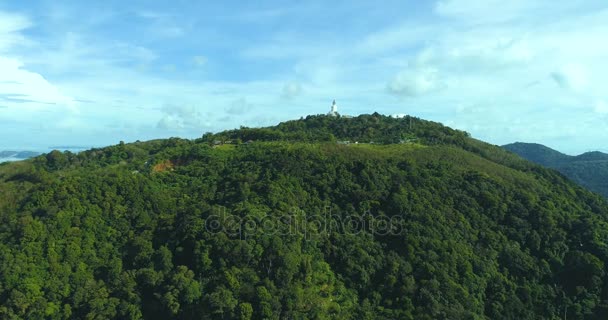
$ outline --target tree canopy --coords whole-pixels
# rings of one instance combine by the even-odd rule
[[[605,319],[608,312],[608,277],[605,271],[608,260],[608,205],[604,199],[565,179],[561,174],[531,163],[494,146],[472,139],[467,133],[412,117],[397,119],[375,114],[351,118],[314,116],[265,128],[243,128],[204,136],[194,141],[176,138],[124,144],[78,153],[54,152],[26,161],[0,165],[0,318],[13,319],[367,319]]]

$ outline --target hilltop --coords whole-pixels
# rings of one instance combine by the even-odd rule
[[[608,279],[604,269],[608,259],[608,202],[558,174],[497,147],[472,138],[469,134],[414,117],[394,118],[373,114],[350,118],[313,116],[264,128],[246,128],[205,134],[196,141],[176,138],[110,146],[77,153],[55,151],[26,161],[0,165],[0,317],[38,319],[98,318],[143,319],[528,319],[605,319],[608,314]]]
[[[544,166],[555,169],[574,181],[590,190],[599,193],[608,199],[608,154],[596,151],[574,156],[567,155],[560,152],[539,144],[519,142],[503,146],[503,148],[515,153],[524,158]]]

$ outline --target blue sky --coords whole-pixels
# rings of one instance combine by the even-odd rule
[[[604,1],[487,0],[393,1],[234,1],[0,1],[0,149],[43,149],[58,145],[100,146],[129,141],[177,136],[191,138],[206,132],[245,126],[265,126],[311,114],[325,113],[335,98],[342,113],[355,115],[363,113],[410,114],[468,131],[475,137],[497,144],[521,141],[542,143],[568,153],[608,149],[608,23],[608,4]]]

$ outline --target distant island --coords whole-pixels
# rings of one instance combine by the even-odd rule
[[[543,145],[534,143],[527,143],[518,142],[502,146],[505,149],[515,153],[528,160],[547,167],[557,170],[572,180],[592,191],[601,194],[608,199],[608,154],[597,151],[589,152],[574,156],[567,155]]]
[[[66,145],[68,146],[53,146],[49,147],[49,149],[56,150],[84,150],[91,149],[94,147],[88,146],[72,146]]]
[[[28,150],[17,151],[13,150],[4,150],[0,152],[0,163],[4,162],[8,162],[24,160],[39,156],[47,152],[34,151]],[[48,147],[49,150],[53,150],[68,151],[77,153],[86,150],[92,149],[94,147],[80,146],[73,146],[68,145],[64,146],[52,146]]]
[[[35,157],[41,154],[40,152],[28,151],[8,151],[4,150],[6,151],[0,151],[0,161],[6,158],[7,159],[12,159],[21,160],[28,159],[34,157]]]

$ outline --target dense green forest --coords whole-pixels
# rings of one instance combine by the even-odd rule
[[[557,170],[569,178],[590,190],[599,193],[608,199],[608,154],[596,151],[586,153],[576,156],[567,155],[542,145],[531,143],[520,143],[507,144],[502,147],[526,159],[547,167]]]
[[[499,148],[471,138],[467,133],[413,117],[393,118],[375,114],[352,118],[313,116],[267,128],[242,128],[215,134],[207,133],[197,140],[171,139],[117,145],[76,154],[56,151],[25,161],[0,165],[0,319],[526,319],[606,319],[608,315],[608,276],[604,270],[608,260],[608,203],[602,198],[578,186],[554,171],[533,164]]]

